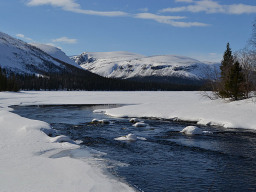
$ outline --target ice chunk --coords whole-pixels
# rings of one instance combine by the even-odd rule
[[[139,127],[145,127],[149,124],[147,124],[143,122],[138,122],[136,123],[132,126]]]
[[[134,134],[131,133],[129,134],[128,135],[115,138],[115,140],[124,141],[135,141],[139,139],[140,140],[146,140],[146,139],[142,137],[138,137]]]
[[[195,126],[188,126],[186,127],[181,131],[180,132],[187,135],[195,135],[202,134],[203,133],[201,129]]]

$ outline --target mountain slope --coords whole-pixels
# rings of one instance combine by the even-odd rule
[[[76,66],[74,67],[82,68],[79,65],[72,60],[60,49],[56,47],[50,45],[35,43],[31,43],[30,45],[34,46],[48,54],[52,57],[59,60],[71,65]]]
[[[32,45],[26,43],[1,32],[0,33],[0,65],[1,67],[16,73],[25,74],[23,73],[34,74],[38,74],[53,72],[60,72],[67,67],[60,62],[52,56]],[[80,68],[78,65],[73,64],[73,66]],[[72,63],[67,63],[70,64]]]
[[[148,57],[132,53],[124,52],[104,52],[102,53],[83,53],[80,55],[71,57],[75,62],[85,69],[102,76],[115,78],[130,79],[172,82],[179,79],[182,80],[190,80],[199,81],[204,79],[204,73],[208,68],[219,64],[215,63],[204,63],[194,59],[188,57],[171,55],[154,56]]]

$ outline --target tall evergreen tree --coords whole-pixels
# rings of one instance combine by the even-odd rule
[[[220,70],[221,68],[221,76],[222,78],[225,77],[226,74],[230,68],[234,63],[234,59],[231,48],[230,49],[230,45],[231,44],[227,43],[226,50],[224,53],[222,62],[221,63]]]
[[[225,52],[223,56],[223,59],[220,66],[221,74],[220,82],[218,91],[220,96],[224,98],[230,98],[236,100],[244,98],[245,94],[245,90],[243,87],[245,79],[244,76],[242,69],[238,61],[235,61],[229,43],[227,43],[227,47]]]
[[[221,76],[219,88],[219,92],[220,96],[226,98],[231,96],[229,90],[228,86],[229,86],[230,79],[230,75],[231,69],[234,63],[234,59],[231,48],[229,43],[227,43],[226,50],[224,53],[220,68],[221,72]]]
[[[241,99],[245,97],[245,94],[246,90],[244,89],[244,85],[245,81],[244,74],[242,72],[242,68],[239,63],[237,60],[231,68],[230,71],[230,77],[228,83],[227,81],[227,86],[229,90],[230,94],[232,98],[232,99],[236,100]]]

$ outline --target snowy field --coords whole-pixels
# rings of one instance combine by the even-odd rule
[[[79,145],[66,142],[58,143],[62,138],[50,138],[44,133],[52,131],[50,127],[47,123],[24,118],[12,113],[10,105],[73,104],[130,104],[123,107],[105,110],[106,114],[117,117],[153,117],[169,119],[177,119],[187,121],[195,121],[203,125],[216,125],[228,128],[233,128],[256,129],[256,103],[251,99],[234,102],[229,102],[221,100],[211,100],[205,97],[199,92],[67,92],[62,91],[58,92],[24,92],[16,93],[4,92],[0,93],[0,186],[0,191],[12,192],[53,191],[69,192],[90,191],[134,191],[129,186],[108,173],[94,162],[87,150],[79,150]],[[49,158],[61,152],[67,155],[60,158]],[[78,155],[79,158],[70,158]],[[62,140],[68,139],[63,136]]]

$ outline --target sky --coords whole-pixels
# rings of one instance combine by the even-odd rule
[[[236,51],[243,48],[247,45],[252,32],[253,24],[256,18],[256,0],[163,0],[0,0],[0,31],[30,43],[42,43],[56,46],[60,48],[69,56],[81,54],[83,52],[95,52],[126,51],[140,54],[148,56],[155,55],[168,55],[166,54],[186,56],[205,61],[220,61],[226,48],[227,41],[229,42],[232,50]]]

